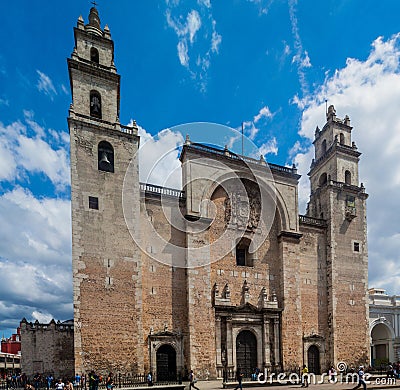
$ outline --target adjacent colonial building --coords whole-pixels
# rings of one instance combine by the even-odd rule
[[[298,213],[298,174],[296,168],[267,163],[262,156],[258,159],[238,155],[223,147],[199,144],[187,138],[180,155],[182,167],[182,188],[172,189],[139,182],[137,154],[140,142],[137,125],[125,126],[120,123],[120,78],[114,60],[114,46],[108,26],[102,27],[97,9],[92,7],[87,24],[80,16],[74,31],[75,43],[68,65],[72,97],[68,118],[71,150],[71,180],[75,348],[75,371],[84,372],[94,369],[100,372],[141,373],[152,370],[158,379],[173,377],[194,368],[200,378],[221,377],[224,369],[241,369],[247,373],[257,368],[288,369],[307,364],[312,372],[318,373],[341,360],[349,364],[369,363],[369,343],[367,283],[368,261],[366,211],[367,195],[358,175],[359,151],[352,138],[352,128],[349,117],[338,118],[333,106],[329,107],[323,127],[315,130],[315,156],[309,173],[311,193],[306,216]]]
[[[46,374],[51,374],[56,378],[66,378],[71,380],[74,376],[74,334],[73,321],[56,322],[53,320],[49,323],[29,322],[24,318],[20,323],[21,335],[21,370],[29,377],[33,377],[35,373]]]
[[[384,289],[376,288],[371,288],[369,291],[369,314],[371,345],[371,366],[378,366],[400,361],[400,296],[397,295],[389,296]]]

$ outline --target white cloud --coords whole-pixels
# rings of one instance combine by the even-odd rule
[[[50,97],[52,100],[55,94],[57,96],[57,92],[54,86],[52,81],[49,76],[39,70],[37,70],[39,77],[37,84],[37,87],[39,91],[44,93]]]
[[[52,315],[48,313],[44,313],[39,311],[34,310],[32,313],[32,316],[34,320],[38,320],[41,323],[48,323],[52,320],[53,316]]]
[[[398,109],[400,98],[400,33],[385,41],[380,37],[373,42],[371,52],[366,60],[348,59],[344,68],[338,70],[330,77],[314,93],[307,95],[302,99],[294,99],[300,107],[305,106],[302,118],[300,135],[313,141],[315,126],[322,126],[325,120],[325,97],[329,104],[334,104],[339,117],[343,117],[348,113],[354,126],[352,137],[362,154],[360,161],[360,182],[364,182],[367,191],[370,195],[368,202],[369,259],[370,265],[370,286],[385,287],[392,293],[399,293],[400,285],[400,272],[398,266],[400,262],[400,255],[398,215],[400,215],[400,175],[398,167],[398,157],[400,153],[400,119]],[[301,195],[304,191],[303,202],[305,197],[305,187],[309,193],[308,181],[306,177],[314,153],[312,146],[308,151],[304,151],[295,157],[300,172],[303,176],[299,191]]]
[[[139,151],[139,173],[140,181],[167,187],[180,189],[182,187],[181,178],[181,165],[179,159],[179,147],[183,146],[184,138],[180,132],[176,132],[166,129],[158,133],[157,137],[153,137],[144,129],[139,126],[138,134],[141,138],[141,145]]]
[[[216,22],[214,19],[212,22],[213,30],[212,35],[211,48],[212,52],[219,54],[219,47],[220,46],[222,41],[222,36],[216,32]]]
[[[261,118],[272,118],[273,116],[273,115],[270,110],[268,106],[265,106],[261,108],[259,112],[256,116],[255,115],[253,120],[255,124],[256,123],[259,122]]]
[[[208,8],[211,8],[211,1],[209,0],[198,0],[198,4],[201,5],[202,5]]]
[[[198,12],[194,10],[193,10],[188,14],[187,19],[187,25],[190,42],[193,43],[196,34],[199,29],[200,29],[201,25],[201,20],[200,16]]]
[[[274,115],[270,110],[268,106],[263,106],[259,111],[253,118],[253,120],[243,122],[243,127],[244,133],[248,136],[251,141],[254,141],[258,134],[260,130],[260,128],[258,125],[261,120],[271,119]],[[242,131],[241,126],[236,129],[239,133],[240,132]]]
[[[210,0],[197,0],[198,9],[193,9],[185,10],[186,4],[175,1],[166,0],[166,17],[167,25],[175,31],[178,39],[177,48],[178,58],[180,62],[188,71],[192,79],[196,81],[201,91],[205,92],[208,78],[208,72],[211,62],[211,58],[213,54],[218,54],[222,40],[222,36],[216,31],[216,22],[212,16],[212,8]]]
[[[69,92],[67,88],[66,88],[64,84],[61,84],[61,88],[63,92],[67,95],[69,94]]]
[[[54,130],[46,132],[45,129],[33,120],[33,113],[29,111],[24,111],[26,125],[18,121],[5,127],[0,121],[0,150],[2,158],[0,160],[0,181],[12,181],[20,178],[26,174],[39,173],[46,175],[58,190],[64,190],[69,184],[70,180],[68,150],[68,135],[64,132],[59,133],[56,137],[52,136]]]
[[[183,41],[179,41],[177,47],[179,60],[181,64],[182,65],[186,67],[188,66],[189,62],[188,49],[187,45],[186,40],[181,40]]]
[[[300,36],[298,26],[298,22],[296,14],[296,10],[297,0],[289,0],[289,12],[292,31],[294,42],[295,55],[293,56],[292,63],[297,64],[297,71],[303,95],[307,95],[309,91],[308,84],[306,80],[306,75],[304,69],[311,67],[311,62],[307,52],[303,48],[302,42]]]
[[[262,144],[259,148],[260,153],[264,156],[268,154],[272,154],[277,155],[278,151],[277,141],[275,137],[274,137],[267,142]]]
[[[259,7],[259,11],[260,15],[264,14],[265,16],[268,12],[270,7],[273,2],[273,0],[246,0],[248,1],[252,3],[253,3]]]
[[[72,317],[72,281],[71,258],[71,212],[69,200],[46,198],[36,199],[28,189],[16,188],[0,196],[0,213],[2,220],[0,227],[0,272],[2,279],[0,286],[0,308],[6,324],[16,324],[24,317],[29,317],[30,312],[33,319],[40,319],[39,312],[58,319],[64,319]]]

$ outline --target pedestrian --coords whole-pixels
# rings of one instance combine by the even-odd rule
[[[81,380],[81,375],[80,377],[79,373],[76,373],[75,377],[74,382],[75,387],[78,389],[80,388]]]
[[[308,369],[306,365],[304,363],[302,371],[302,383],[301,387],[308,387],[309,383],[308,382]]]
[[[56,384],[55,387],[56,390],[64,390],[65,385],[64,384],[62,381],[61,377]]]
[[[110,372],[107,377],[106,380],[106,389],[108,390],[112,390],[113,388],[113,376],[112,372]]]
[[[73,384],[68,380],[67,379],[66,384],[64,390],[74,390],[73,388]]]
[[[53,381],[54,379],[52,375],[50,373],[48,376],[47,374],[46,380],[47,386],[47,390],[50,390],[52,387]]]
[[[147,382],[148,386],[153,386],[153,381],[152,374],[150,371],[147,376]]]
[[[358,389],[361,385],[363,386],[363,390],[366,390],[367,388],[366,383],[364,379],[364,375],[365,375],[364,371],[364,367],[362,365],[359,367],[358,374],[358,382],[357,386],[355,386],[352,390]]]
[[[33,380],[34,384],[34,386],[35,390],[38,390],[39,388],[40,383],[41,379],[41,377],[39,373],[37,372],[34,376]]]
[[[236,378],[238,382],[238,384],[235,388],[235,390],[239,389],[242,390],[242,381],[243,375],[239,366],[236,372]]]
[[[197,380],[194,374],[193,370],[191,370],[189,376],[190,385],[189,386],[189,390],[192,388],[197,389],[195,390],[200,390],[199,388],[195,386],[195,384],[197,381]]]
[[[89,390],[95,390],[96,375],[95,374],[93,370],[89,373],[89,380],[88,382],[89,386]]]

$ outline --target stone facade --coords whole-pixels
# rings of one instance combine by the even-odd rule
[[[371,365],[378,367],[387,363],[400,362],[400,296],[396,295],[390,296],[386,293],[384,289],[372,288],[369,291],[369,326],[371,342]]]
[[[298,216],[298,175],[296,169],[276,165],[232,153],[228,150],[193,143],[188,137],[181,150],[183,191],[139,182],[137,153],[139,145],[136,122],[130,127],[119,124],[120,82],[113,60],[113,44],[108,26],[101,28],[97,10],[92,8],[86,25],[80,16],[75,31],[75,46],[68,63],[73,98],[68,117],[71,140],[71,178],[75,348],[75,371],[84,372],[94,369],[100,372],[140,373],[152,371],[158,379],[172,378],[194,369],[199,378],[222,377],[224,371],[240,368],[248,374],[256,367],[277,370],[293,369],[307,363],[311,372],[319,373],[341,360],[350,364],[367,363],[369,352],[367,285],[366,194],[363,185],[358,183],[358,163],[360,154],[351,139],[350,119],[337,119],[332,105],[329,109],[325,126],[315,134],[315,158],[310,169],[311,195],[306,216]]]
[[[47,324],[39,323],[38,321],[29,323],[24,319],[20,322],[21,334],[21,371],[25,373],[28,377],[33,377],[34,373],[47,374],[51,373],[55,378],[74,379],[74,329],[72,320],[63,322],[58,321],[57,323],[53,320]]]

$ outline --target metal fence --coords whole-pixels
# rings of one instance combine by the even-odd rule
[[[135,374],[129,375],[115,374],[113,384],[114,388],[120,388],[139,387],[157,385],[169,385],[182,384],[182,378],[175,375],[170,376],[165,380],[153,380],[150,385],[147,380],[148,374]],[[26,379],[15,378],[15,379],[0,380],[0,390],[11,390],[24,389],[27,384],[35,385],[32,378],[27,377]],[[76,386],[74,383],[73,379],[69,379],[74,385],[74,390],[103,390],[106,389],[106,377],[100,378],[98,383],[90,389],[89,388],[89,378],[86,374],[81,380],[80,385]],[[42,390],[49,388],[45,377],[37,383],[37,389]],[[57,380],[54,380],[50,388],[54,389]],[[69,378],[64,378],[65,382]]]

